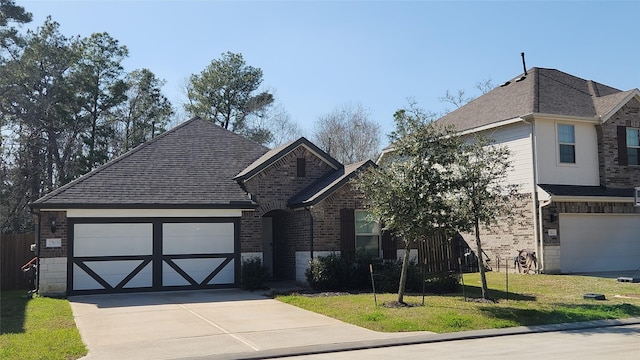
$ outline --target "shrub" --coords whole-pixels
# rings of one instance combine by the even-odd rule
[[[394,293],[398,291],[402,264],[400,260],[383,262],[379,259],[373,259],[358,255],[354,258],[344,258],[334,253],[325,257],[319,257],[312,260],[305,274],[308,283],[313,290],[325,291],[371,290],[371,281],[369,269],[369,264],[373,264],[376,292],[387,292]],[[450,293],[459,290],[458,276],[454,273],[442,273],[444,274],[428,275],[424,283],[424,290],[428,293]],[[423,289],[423,276],[419,267],[415,262],[411,262],[408,267],[406,287],[407,292],[421,293]]]
[[[253,257],[247,259],[242,262],[241,275],[241,288],[248,290],[254,290],[264,288],[264,283],[268,278],[268,269],[262,265],[261,259],[258,257]]]
[[[308,268],[305,273],[308,284],[315,290],[324,291],[360,290],[370,288],[368,263],[371,261],[359,256],[355,259],[345,258],[334,253],[329,255],[312,259]]]
[[[376,291],[379,292],[389,292],[393,293],[398,291],[402,265],[402,261],[398,260],[383,263],[374,270],[375,275]],[[407,279],[405,289],[408,292],[422,292],[422,278],[420,270],[415,262],[410,262],[408,266],[407,275]]]
[[[458,292],[460,289],[459,276],[454,271],[445,273],[428,276],[425,282],[425,288],[427,293],[433,293],[437,294],[452,293]]]

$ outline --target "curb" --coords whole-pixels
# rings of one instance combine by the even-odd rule
[[[575,330],[632,325],[640,324],[640,317],[636,318],[603,320],[534,326],[526,326],[498,329],[489,329],[440,334],[411,335],[406,337],[328,344],[323,344],[249,352],[222,354],[207,356],[190,357],[187,359],[209,359],[213,357],[226,360],[237,359],[269,359],[349,351],[432,343],[460,340],[478,339],[482,338],[539,333]]]

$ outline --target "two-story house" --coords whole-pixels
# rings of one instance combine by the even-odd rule
[[[483,232],[483,247],[490,259],[510,260],[522,249],[531,249],[537,252],[539,271],[547,273],[574,273],[631,270],[640,268],[640,207],[634,205],[634,187],[640,187],[640,91],[636,89],[624,91],[589,80],[585,80],[554,69],[533,68],[437,120],[444,125],[453,125],[463,134],[483,133],[511,149],[513,169],[508,180],[520,184],[528,199],[520,208],[526,220],[510,223],[504,222]],[[465,236],[468,243],[473,238]]]

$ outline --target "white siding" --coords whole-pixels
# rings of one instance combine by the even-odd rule
[[[481,133],[495,140],[497,145],[507,146],[511,153],[512,169],[507,178],[510,183],[522,185],[521,192],[532,192],[533,186],[533,176],[532,141],[530,136],[531,130],[531,126],[525,123],[516,123],[485,131]]]
[[[586,122],[573,122],[546,120],[536,120],[536,139],[538,170],[538,184],[576,185],[599,186],[599,177],[597,136],[594,124]],[[558,152],[559,150],[556,129],[558,123],[574,125],[576,162],[575,164],[560,164]]]

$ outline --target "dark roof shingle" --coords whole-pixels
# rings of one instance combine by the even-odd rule
[[[589,80],[585,80],[554,69],[531,68],[526,75],[522,74],[516,77],[503,86],[498,87],[437,120],[442,125],[453,125],[459,132],[531,114],[549,114],[582,117],[595,117],[599,115],[606,115],[611,108],[618,104],[612,103],[619,97],[612,95],[621,93],[620,90]],[[609,101],[603,99],[610,96]]]
[[[244,208],[252,206],[245,192],[233,178],[238,173],[266,152],[267,148],[202,119],[196,117],[176,127],[85,175],[37,200],[31,205],[35,208],[56,207],[149,207],[153,206],[168,207],[227,207]]]
[[[357,172],[370,166],[377,166],[370,160],[366,160],[358,163],[347,165],[340,169],[318,180],[291,198],[287,204],[292,208],[299,208],[316,204],[323,200],[343,186],[358,173]]]
[[[602,197],[634,197],[634,188],[608,188],[600,186],[589,186],[567,185],[540,184],[539,187],[543,189],[546,192],[553,196],[579,196]]]

